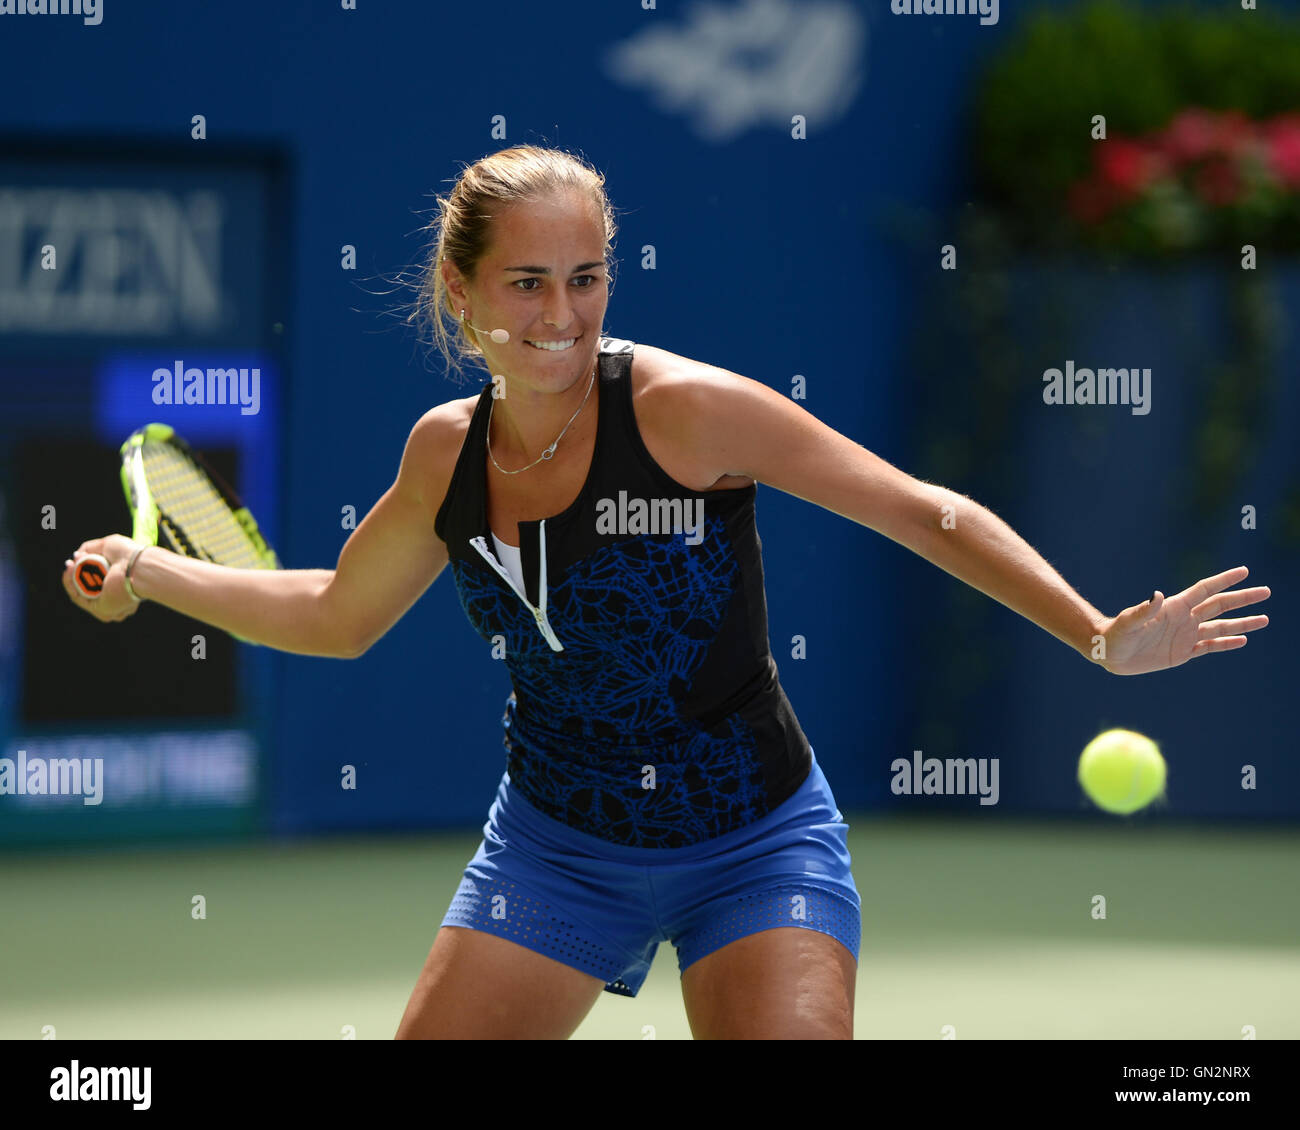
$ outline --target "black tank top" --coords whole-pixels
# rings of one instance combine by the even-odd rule
[[[755,524],[755,485],[695,494],[671,478],[651,457],[637,428],[630,385],[634,343],[602,337],[598,357],[597,433],[588,477],[576,500],[557,516],[518,524],[525,589],[519,591],[493,551],[487,514],[486,438],[493,385],[484,385],[434,528],[446,544],[460,601],[473,627],[489,642],[502,645],[513,688],[502,719],[510,785],[538,810],[582,832],[622,845],[671,848],[695,844],[755,822],[794,793],[811,770],[811,749],[780,684],[769,646],[760,539]]]

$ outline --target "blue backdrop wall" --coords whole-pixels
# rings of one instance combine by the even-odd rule
[[[485,8],[418,3],[234,2],[211,6],[107,2],[102,25],[7,19],[0,80],[0,131],[280,148],[288,161],[290,210],[273,243],[287,270],[283,490],[273,537],[289,567],[331,566],[345,538],[343,507],[364,513],[392,481],[409,427],[431,405],[470,391],[447,382],[390,312],[409,295],[383,295],[386,279],[419,261],[421,211],[464,163],[513,142],[548,143],[579,151],[605,172],[620,219],[620,270],[604,330],[727,367],[788,393],[796,373],[807,379],[806,409],[892,462],[915,469],[905,438],[927,394],[916,382],[910,351],[938,259],[899,238],[900,209],[941,217],[965,199],[969,89],[982,59],[1006,40],[1013,22],[893,17],[887,3],[720,3],[708,8],[587,0],[548,5],[512,0]],[[499,723],[509,679],[465,621],[447,574],[391,633],[358,662],[276,656],[270,816],[277,830],[481,823],[503,764]],[[874,533],[769,488],[759,488],[758,511],[766,563],[772,648],[793,703],[845,810],[888,802],[887,761],[915,749],[918,716],[930,710],[916,628],[951,580]],[[1007,748],[943,751],[1053,765],[1012,792],[1025,806],[1074,807],[1074,730],[1055,748],[1035,749],[1045,732],[1006,727]],[[1016,653],[1035,672],[1049,662],[1102,697],[1113,683],[1028,625]],[[955,723],[958,733],[984,733],[1012,707],[993,698]],[[1118,607],[1150,595],[1146,574],[1091,599]],[[358,766],[358,790],[339,789],[342,764]],[[194,114],[206,116],[208,142],[189,139]],[[807,114],[807,140],[791,138],[791,115]],[[340,269],[341,248],[356,247],[357,271]],[[1000,611],[996,631],[1021,632],[1013,614]],[[807,638],[807,659],[790,658],[793,636]],[[640,267],[646,245],[656,248],[656,270]],[[1095,548],[1065,539],[1080,561]],[[1041,512],[1027,516],[1040,534],[1049,527]],[[1268,662],[1261,648],[1238,665]],[[1122,574],[1108,546],[1105,569]]]

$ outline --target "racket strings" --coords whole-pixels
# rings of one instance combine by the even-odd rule
[[[145,473],[166,532],[178,551],[226,565],[245,568],[268,568],[267,563],[259,554],[245,529],[233,514],[229,505],[203,471],[172,445],[164,443],[145,443],[142,450]]]

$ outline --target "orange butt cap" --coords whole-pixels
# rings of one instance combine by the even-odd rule
[[[74,582],[84,597],[93,599],[101,595],[109,570],[109,562],[102,555],[90,554],[80,560],[74,569]]]

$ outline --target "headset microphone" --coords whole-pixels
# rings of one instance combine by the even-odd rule
[[[472,326],[465,318],[465,311],[462,309],[462,316],[461,320],[472,330],[477,333],[486,333],[489,338],[496,344],[505,344],[509,342],[510,338],[509,332],[504,329],[495,329],[489,332],[481,330],[477,327]]]

